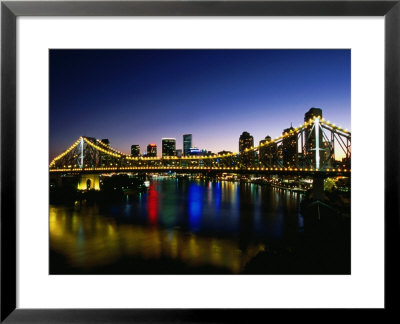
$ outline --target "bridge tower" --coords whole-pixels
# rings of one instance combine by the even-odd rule
[[[320,126],[319,119],[318,117],[314,119],[315,137],[315,151],[316,155],[315,162],[315,168],[318,169],[320,168],[320,145],[319,132]]]
[[[319,117],[316,117],[314,120],[315,145],[315,169],[318,170],[320,169],[320,151],[324,151],[320,147],[320,140],[321,140],[322,143],[322,139],[320,139],[320,123]],[[323,196],[324,186],[324,178],[320,176],[316,175],[314,175],[313,180],[313,196],[314,200],[322,200]]]
[[[84,155],[83,153],[83,149],[84,141],[82,136],[81,139],[79,143],[79,149],[81,154],[79,156],[77,160],[78,160],[77,163],[80,168],[83,169],[84,165],[83,164],[84,160],[83,162]]]

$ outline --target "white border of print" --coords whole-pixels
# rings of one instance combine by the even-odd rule
[[[308,18],[265,17],[253,18],[154,17],[130,18],[64,18],[18,17],[18,122],[17,127],[18,177],[17,250],[18,270],[17,307],[24,308],[260,308],[379,307],[384,307],[384,151],[382,143],[384,131],[384,17]],[[48,274],[48,57],[48,48],[350,48],[352,53],[352,275],[332,276],[143,276],[53,276]],[[374,136],[367,133],[373,124]],[[374,173],[368,172],[372,160]]]

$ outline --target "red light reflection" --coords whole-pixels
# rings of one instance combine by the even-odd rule
[[[158,212],[158,192],[154,189],[154,185],[151,184],[149,188],[148,194],[147,205],[149,223],[154,226],[157,222]]]

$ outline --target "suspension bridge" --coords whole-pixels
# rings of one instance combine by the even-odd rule
[[[235,153],[215,154],[199,156],[192,155],[179,157],[175,156],[154,157],[138,156],[140,157],[131,156],[115,149],[96,138],[81,136],[67,149],[52,160],[49,166],[50,174],[61,174],[130,173],[160,173],[164,172],[187,173],[223,173],[273,175],[302,175],[315,177],[344,176],[350,176],[351,170],[351,132],[336,125],[317,115],[298,127],[289,129],[282,135],[274,139],[266,140],[258,146],[246,148],[243,152]],[[342,161],[337,160],[335,156],[342,156]]]

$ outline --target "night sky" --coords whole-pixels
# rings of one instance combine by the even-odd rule
[[[50,50],[50,159],[61,153],[82,135],[100,139],[108,138],[114,148],[129,154],[131,144],[139,144],[143,154],[149,142],[157,144],[159,157],[161,153],[161,137],[173,137],[177,139],[177,150],[183,147],[182,134],[193,133],[193,146],[215,152],[226,150],[237,152],[239,137],[244,130],[254,136],[255,146],[267,135],[274,137],[280,136],[283,130],[291,125],[295,127],[303,123],[305,113],[311,107],[322,108],[324,117],[337,125],[350,130],[351,57],[350,50]]]

